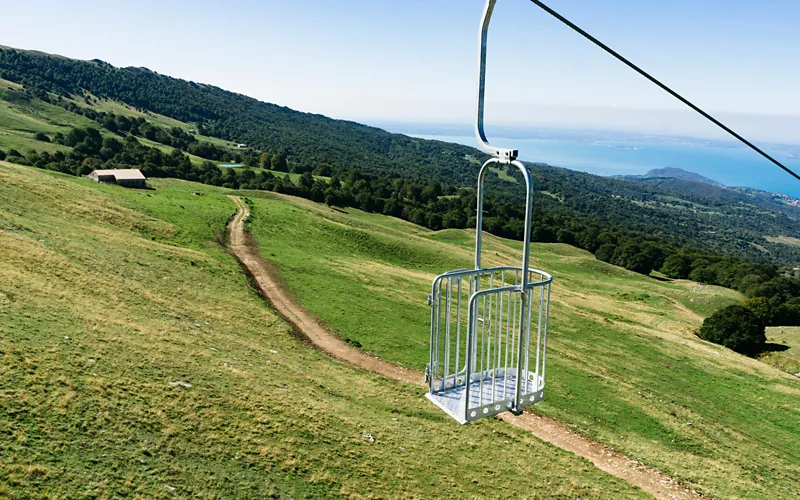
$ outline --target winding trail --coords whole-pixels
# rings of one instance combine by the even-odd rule
[[[230,225],[230,244],[233,254],[250,273],[266,298],[280,315],[302,333],[318,348],[347,364],[382,376],[413,385],[425,387],[423,374],[369,355],[349,345],[328,331],[301,305],[297,304],[281,286],[272,269],[262,259],[255,245],[251,243],[243,225],[249,214],[248,206],[238,197],[230,196],[239,210]],[[676,481],[656,469],[644,466],[622,454],[603,445],[592,441],[550,418],[526,411],[523,415],[502,414],[498,417],[505,422],[530,432],[538,438],[555,446],[571,452],[593,463],[596,467],[633,485],[660,499],[701,498],[699,494],[685,488]]]

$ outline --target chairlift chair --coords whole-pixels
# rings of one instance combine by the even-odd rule
[[[429,302],[431,309],[430,358],[426,371],[426,381],[429,386],[427,398],[462,424],[508,411],[520,414],[523,408],[541,400],[544,395],[551,276],[546,272],[530,268],[530,242],[534,189],[531,174],[527,167],[517,159],[517,150],[497,148],[490,144],[484,132],[484,104],[488,31],[496,0],[487,0],[481,23],[476,133],[480,147],[493,157],[483,164],[478,177],[475,265],[473,270],[458,270],[443,274],[434,279]],[[527,189],[522,266],[481,267],[484,182],[487,171],[494,165],[511,165],[521,171]]]

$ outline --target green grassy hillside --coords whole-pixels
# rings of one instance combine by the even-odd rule
[[[708,495],[729,498],[788,498],[800,495],[797,468],[800,457],[800,381],[765,364],[702,341],[692,334],[703,318],[719,308],[742,300],[739,293],[686,281],[662,282],[599,262],[589,254],[569,246],[534,244],[532,265],[554,274],[547,398],[536,410],[553,416],[585,434],[693,485]],[[422,371],[427,361],[430,312],[425,301],[435,274],[472,266],[474,232],[455,230],[434,232],[399,220],[352,210],[342,211],[290,197],[252,192],[254,217],[250,226],[265,258],[274,263],[284,281],[303,304],[344,338],[382,357]],[[484,257],[488,264],[514,264],[520,261],[521,243],[487,236]]]
[[[130,114],[132,108],[153,114],[163,127],[178,122],[224,141],[242,141],[269,152],[285,154],[293,165],[310,170],[326,163],[338,171],[351,169],[422,183],[434,181],[457,187],[473,187],[480,163],[488,157],[474,148],[448,143],[414,138],[355,123],[297,111],[220,89],[211,85],[177,79],[142,68],[117,68],[100,60],[82,61],[31,51],[0,47],[0,78],[24,84],[28,90],[66,97],[89,95],[100,100],[91,104],[101,111]],[[591,242],[602,230],[632,230],[673,244],[794,266],[800,259],[800,249],[781,240],[771,241],[764,238],[790,237],[800,232],[799,208],[786,205],[781,198],[741,193],[693,183],[652,185],[602,177],[538,164],[533,169],[537,189],[551,193],[552,197],[537,197],[538,224],[546,226],[551,234],[540,234],[541,241],[554,242],[560,229],[572,233],[557,241],[578,241],[583,248],[597,250]],[[524,198],[523,185],[514,181],[518,174],[500,169],[487,178],[487,188],[493,195],[519,202]],[[586,227],[600,224],[595,232]]]
[[[236,209],[224,190],[180,181],[151,181],[155,189],[135,191],[0,162],[0,498],[184,497],[188,498],[343,497],[461,498],[490,496],[639,497],[643,494],[580,459],[494,420],[460,428],[428,403],[419,388],[399,384],[340,365],[301,342],[252,290],[237,263],[220,244],[226,222]],[[307,213],[303,206],[279,202],[287,212]]]
[[[763,361],[782,370],[792,374],[800,374],[800,327],[773,327],[767,329],[767,339],[772,345],[772,352],[765,353],[759,358]]]

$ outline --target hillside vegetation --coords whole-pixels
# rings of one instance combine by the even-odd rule
[[[800,494],[796,471],[800,456],[800,384],[797,379],[762,363],[700,340],[694,334],[705,316],[742,298],[737,292],[687,281],[660,282],[598,261],[586,252],[561,244],[534,244],[532,265],[554,275],[546,399],[535,409],[567,423],[578,431],[622,451],[677,478],[708,495],[723,498],[791,498]],[[425,302],[433,276],[442,272],[471,266],[474,232],[458,230],[431,231],[404,221],[354,210],[343,211],[287,196],[250,192],[253,215],[250,226],[265,259],[271,262],[299,301],[345,340],[383,358],[421,370],[428,361],[430,311]],[[483,255],[487,265],[519,265],[521,243],[487,236]]]
[[[479,165],[487,156],[472,148],[442,142],[417,139],[354,123],[300,112],[204,84],[175,79],[141,68],[117,68],[99,60],[81,61],[39,53],[0,47],[0,77],[25,88],[38,98],[55,100],[89,96],[88,105],[99,112],[125,114],[129,108],[161,117],[162,125],[177,126],[225,141],[242,141],[268,153],[284,155],[299,173],[320,169],[332,169],[342,174],[349,169],[422,184],[437,182],[454,188],[473,187]],[[679,181],[652,185],[607,178],[535,164],[534,171],[537,188],[552,195],[537,197],[538,241],[574,243],[595,253],[597,234],[604,231],[634,231],[639,239],[645,236],[677,246],[687,246],[791,266],[800,262],[800,249],[778,238],[800,234],[800,208],[786,205],[781,198],[739,192],[698,183]],[[521,184],[514,181],[516,172],[499,170],[489,177],[489,189],[499,198],[518,204],[522,197]],[[516,238],[516,226],[494,228],[495,234]]]
[[[642,493],[579,459],[495,420],[461,428],[428,404],[419,388],[399,384],[340,365],[304,344],[254,293],[234,259],[220,245],[226,222],[236,209],[223,190],[180,181],[154,181],[154,190],[133,191],[0,162],[0,381],[0,496],[13,498],[150,497],[256,498],[273,497],[476,497],[498,492],[514,496],[641,497]]]

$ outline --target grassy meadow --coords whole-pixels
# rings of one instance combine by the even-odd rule
[[[572,455],[494,419],[461,428],[425,401],[422,390],[342,366],[298,339],[249,286],[247,277],[222,245],[225,225],[236,209],[224,190],[181,181],[152,180],[153,190],[129,190],[0,161],[0,498],[184,497],[189,498],[339,497],[468,498],[491,496],[548,497],[643,497],[643,493]],[[423,242],[430,253],[392,253],[392,249],[373,245],[368,238],[349,255],[378,266],[368,271],[394,276],[394,261],[419,271],[408,273],[407,294],[391,298],[408,310],[408,329],[400,333],[405,341],[425,337],[425,326],[416,324],[417,282],[424,283],[432,269],[459,261],[419,230],[391,219],[382,219],[387,234]],[[306,235],[300,226],[340,228],[342,245],[365,228],[375,228],[378,221],[362,214],[327,223],[318,208],[272,199],[258,199],[253,224],[263,237],[268,218],[279,214],[288,234]],[[358,316],[376,304],[351,298],[338,302]],[[296,264],[318,266],[324,246]],[[406,363],[412,364],[422,347],[412,343]],[[331,265],[351,265],[338,254],[332,254]],[[273,250],[285,269],[284,245]],[[322,239],[297,241],[300,248]],[[782,378],[773,385],[789,387]]]
[[[771,351],[762,355],[760,358],[763,362],[767,363],[791,374],[800,374],[800,327],[773,327],[767,329],[767,340]]]
[[[693,334],[707,314],[743,299],[736,291],[684,281],[658,281],[601,262],[585,251],[559,244],[533,244],[532,266],[554,274],[546,399],[535,409],[566,423],[581,432],[684,481],[707,495],[728,498],[790,498],[800,496],[800,380],[767,365],[697,339]],[[265,258],[275,265],[284,281],[302,303],[344,339],[382,357],[422,371],[427,361],[430,311],[425,302],[434,275],[472,266],[474,232],[458,230],[432,232],[404,221],[350,209],[345,211],[277,194],[250,192],[254,213],[250,228]],[[521,244],[486,235],[483,259],[487,265],[515,264],[521,260]]]

